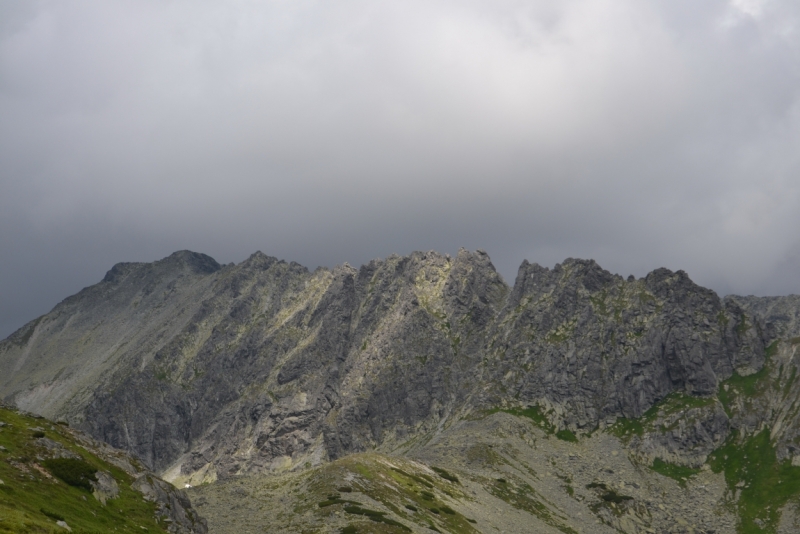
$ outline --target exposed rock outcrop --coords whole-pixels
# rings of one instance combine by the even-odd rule
[[[723,379],[756,373],[764,364],[765,334],[760,322],[736,300],[722,301],[714,292],[695,285],[685,273],[659,269],[636,281],[611,274],[592,261],[569,259],[551,269],[524,262],[512,289],[499,277],[486,253],[461,250],[455,258],[431,252],[373,261],[357,270],[347,265],[313,271],[257,253],[240,264],[221,267],[208,256],[183,251],[153,264],[119,264],[97,285],[87,288],[0,343],[0,366],[13,371],[0,377],[0,395],[29,410],[69,420],[98,438],[134,453],[154,469],[169,472],[169,479],[194,483],[242,473],[310,464],[379,446],[398,445],[422,432],[444,427],[460,415],[497,406],[541,405],[552,425],[580,433],[611,424],[619,417],[636,418],[675,391],[703,399],[714,395]],[[697,427],[681,428],[681,437],[670,435],[659,447],[680,449],[710,440],[725,424],[715,415]]]

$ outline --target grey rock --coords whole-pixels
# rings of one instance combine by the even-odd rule
[[[455,258],[432,252],[375,260],[357,269],[347,265],[314,271],[257,253],[240,264],[221,267],[208,256],[182,251],[153,264],[117,264],[98,285],[87,288],[0,343],[0,367],[12,370],[0,378],[0,395],[25,409],[70,422],[99,439],[126,450],[177,483],[196,483],[252,472],[317,464],[356,451],[399,445],[422,432],[435,431],[468,414],[492,407],[540,405],[555,428],[588,432],[619,417],[636,418],[674,391],[709,398],[732,373],[752,374],[763,367],[766,336],[760,319],[735,299],[722,300],[713,292],[694,284],[685,273],[659,269],[638,280],[613,275],[590,260],[569,259],[551,269],[524,262],[512,289],[501,279],[485,252],[461,250]],[[691,432],[693,438],[661,437],[651,443],[673,450],[714,442],[723,422],[713,414]]]
[[[704,406],[688,408],[670,413],[659,413],[642,437],[634,436],[628,446],[645,460],[645,465],[651,465],[654,459],[658,458],[666,462],[698,468],[705,463],[710,453],[722,445],[727,437],[730,429],[730,421],[721,403],[716,400]]]
[[[770,342],[776,339],[788,339],[800,336],[800,295],[792,295],[772,297],[738,296],[732,296],[725,297],[726,301],[734,302],[741,308],[758,319],[764,325],[766,341]]]
[[[112,474],[102,471],[95,472],[96,481],[90,482],[93,489],[93,496],[100,502],[105,505],[108,500],[118,497],[119,493],[119,487],[115,479],[110,475]]]
[[[47,451],[48,458],[66,458],[81,459],[82,457],[78,454],[71,451],[58,442],[46,437],[41,438],[37,438],[36,443],[44,447]]]
[[[168,524],[167,530],[172,533],[179,534],[204,534],[208,531],[205,521],[196,514],[186,493],[150,474],[144,473],[136,478],[132,485],[133,489],[142,493],[146,499],[157,504],[157,510],[156,514],[159,520]]]

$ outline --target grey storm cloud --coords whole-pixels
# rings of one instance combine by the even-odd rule
[[[184,247],[207,253],[222,262],[239,261],[256,250],[313,267],[431,249],[453,253],[461,246],[486,249],[509,283],[523,258],[549,266],[568,257],[592,257],[612,272],[641,275],[659,266],[686,270],[694,280],[723,293],[781,294],[800,291],[800,7],[796,0],[679,0],[265,1],[8,1],[0,3],[0,332],[2,337],[73,292],[96,281],[117,261],[152,261]]]

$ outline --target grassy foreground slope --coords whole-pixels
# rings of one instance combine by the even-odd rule
[[[0,532],[29,533],[85,533],[134,532],[138,533],[183,532],[188,531],[163,514],[163,507],[153,493],[147,496],[140,490],[158,486],[155,479],[124,453],[95,443],[64,425],[54,423],[43,418],[27,415],[6,407],[0,407]],[[205,532],[203,521],[196,517],[195,532]]]

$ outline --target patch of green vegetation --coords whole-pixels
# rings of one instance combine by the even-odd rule
[[[141,493],[131,488],[134,479],[124,471],[100,458],[78,444],[67,426],[52,424],[46,420],[22,414],[14,410],[0,406],[0,420],[7,424],[0,431],[0,445],[6,449],[0,462],[0,478],[5,483],[0,486],[0,532],[37,532],[54,534],[67,531],[55,525],[55,521],[65,521],[74,533],[95,534],[111,532],[163,533],[167,530],[156,521],[156,504],[146,501]],[[86,492],[92,490],[89,483],[97,471],[108,472],[116,481],[120,490],[119,496],[104,505]],[[44,445],[31,437],[31,427],[45,427],[48,438],[62,445],[65,450],[83,459],[59,459],[74,461],[69,463],[38,459],[47,457],[50,453]]]
[[[750,327],[747,321],[746,315],[742,314],[740,320],[735,329],[738,335],[742,337]]]
[[[630,440],[634,435],[641,437],[644,433],[644,426],[640,419],[634,419],[620,418],[609,428],[609,432],[623,440],[626,441]]]
[[[413,512],[417,512],[418,510],[419,509],[415,506],[410,504],[405,504],[405,507]]]
[[[70,458],[55,458],[45,460],[43,464],[52,474],[71,486],[84,489],[90,493],[92,490],[91,482],[97,482],[96,473],[97,469],[92,466],[85,461],[80,459]]]
[[[355,534],[358,532],[357,528],[353,525],[347,525],[340,530],[341,534]]]
[[[424,490],[420,491],[420,493],[423,499],[428,500],[432,500],[436,499],[434,494]]]
[[[769,372],[768,367],[768,362],[765,362],[764,366],[757,372],[747,376],[742,376],[735,372],[731,377],[721,383],[717,396],[730,416],[730,409],[732,406],[735,395],[743,395],[747,397],[753,397],[763,392],[767,385],[767,380]]]
[[[776,340],[770,344],[765,350],[765,356],[767,360],[777,354],[778,350],[779,341],[777,340]]]
[[[355,471],[359,473],[361,475],[368,479],[372,479],[373,478],[373,474],[372,473],[365,465],[361,464],[358,464],[354,466]]]
[[[416,476],[396,467],[392,467],[392,470],[397,472],[412,480],[430,488],[434,487],[431,481],[424,479],[420,476]]]
[[[35,431],[30,435],[34,438],[41,438],[45,437],[45,433],[42,431]]]
[[[673,392],[664,399],[661,403],[657,405],[657,410],[653,412],[652,408],[643,415],[654,420],[656,412],[662,415],[668,415],[689,409],[696,408],[701,408],[714,404],[714,397],[699,397],[679,392]]]
[[[794,337],[789,340],[790,344],[794,345],[792,346],[800,344],[800,337]]]
[[[789,460],[778,462],[768,429],[759,433],[741,440],[732,434],[723,446],[710,454],[708,462],[714,472],[723,472],[729,490],[734,493],[740,490],[738,501],[739,524],[738,531],[742,534],[766,532],[775,532],[780,518],[780,510],[788,500],[800,496],[800,467],[792,466]],[[766,526],[759,526],[757,521]]]
[[[385,512],[380,512],[373,510],[363,508],[354,505],[352,506],[345,506],[344,511],[350,514],[366,516],[366,517],[375,522],[383,523],[389,525],[398,527],[403,530],[411,532],[411,529],[405,525],[397,521],[385,517]]]
[[[441,468],[431,466],[431,469],[443,478],[451,482],[460,484],[458,477]]]
[[[770,374],[772,370],[771,358],[777,353],[778,349],[779,341],[776,340],[768,346],[764,352],[765,361],[763,366],[755,373],[746,376],[742,376],[735,371],[731,377],[720,383],[717,396],[729,417],[733,415],[731,411],[736,404],[736,397],[741,396],[752,398],[761,395],[771,387]],[[794,381],[793,375],[797,372],[793,371],[792,376],[789,380],[790,383]],[[780,377],[782,373],[779,373],[778,382],[780,382]],[[779,387],[775,383],[774,387]],[[786,391],[788,393],[788,384]]]
[[[349,493],[353,491],[352,488],[352,487],[347,486],[343,486],[338,488],[337,487],[337,491],[345,493]]]
[[[613,435],[628,443],[633,436],[642,437],[646,431],[656,431],[654,424],[659,417],[664,417],[690,409],[701,408],[712,405],[715,401],[710,397],[697,397],[680,392],[673,392],[652,406],[640,418],[634,419],[620,418],[607,430]]]
[[[541,407],[533,405],[524,409],[518,408],[514,408],[504,409],[498,408],[490,410],[489,414],[500,412],[507,413],[519,417],[525,417],[533,421],[538,426],[544,430],[549,434],[554,434],[556,431],[555,426],[551,424],[543,412]]]
[[[567,429],[564,429],[559,431],[555,434],[558,439],[569,442],[573,442],[574,443],[579,441],[573,432]]]
[[[688,478],[695,475],[700,472],[700,469],[691,468],[666,462],[659,458],[655,458],[651,467],[652,470],[664,476],[675,479],[684,488]]]

